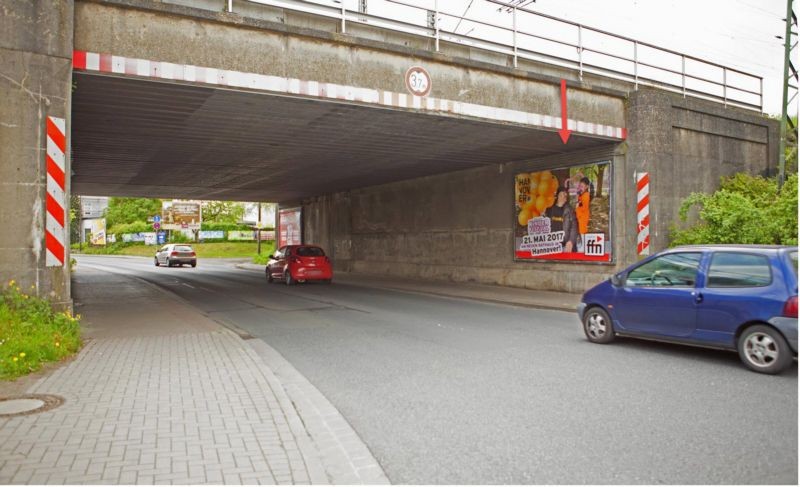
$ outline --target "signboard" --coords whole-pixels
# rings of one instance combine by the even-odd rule
[[[405,75],[405,82],[407,90],[413,95],[422,97],[426,96],[430,93],[432,85],[430,76],[426,70],[419,66],[415,66],[408,69]]]
[[[201,230],[198,234],[198,238],[201,240],[212,239],[225,239],[224,231],[220,230]]]
[[[161,231],[157,233],[157,243],[158,245],[162,245],[164,244],[166,240],[166,236],[165,232]]]
[[[582,166],[552,169],[515,174],[515,233],[515,259],[520,260],[542,260],[611,262],[612,249],[610,239],[611,216],[610,209],[611,187],[611,162],[605,161]]]
[[[160,227],[165,230],[175,230],[186,229],[199,230],[201,223],[201,209],[200,202],[193,201],[172,200],[174,201],[162,201],[162,211]]]
[[[132,242],[142,242],[148,245],[156,245],[157,239],[157,234],[154,232],[145,232],[141,233],[136,233],[122,234],[122,241],[127,243]]]
[[[298,208],[280,209],[278,215],[278,230],[279,240],[277,244],[279,248],[288,245],[297,245],[302,244],[302,210],[299,206]]]
[[[105,218],[99,218],[92,220],[91,225],[91,232],[90,241],[91,245],[98,246],[106,246],[106,222]]]
[[[256,240],[255,231],[227,231],[228,236],[227,239],[230,240]]]

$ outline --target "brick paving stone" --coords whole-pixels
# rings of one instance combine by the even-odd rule
[[[112,307],[129,330],[104,325],[105,335],[92,337],[74,360],[33,385],[27,392],[57,394],[67,399],[61,407],[36,415],[0,419],[0,483],[84,484],[225,483],[308,484],[363,483],[355,469],[362,466],[371,483],[387,483],[377,462],[370,464],[371,455],[346,422],[318,392],[287,363],[277,364],[290,375],[278,377],[260,352],[248,342],[160,292],[138,283],[137,295],[106,300],[90,296],[81,311],[91,325],[94,313],[108,317]],[[96,281],[90,292],[111,295],[131,288],[129,279],[85,268],[75,274]],[[137,335],[130,333],[140,327],[151,331]],[[329,456],[320,445],[333,445]],[[176,306],[183,307],[180,313],[167,313]],[[365,458],[356,465],[349,460],[354,457]],[[152,323],[164,325],[154,329]]]

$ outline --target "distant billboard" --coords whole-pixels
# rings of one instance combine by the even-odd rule
[[[200,201],[192,201],[172,200],[172,201],[162,201],[162,219],[160,228],[166,230],[179,230],[184,229],[199,230],[202,222],[201,215],[202,217]]]
[[[91,245],[98,246],[106,246],[106,218],[99,218],[92,220],[91,225],[91,232],[90,241]]]
[[[302,209],[298,207],[299,208],[281,209],[279,211],[278,234],[279,238],[278,245],[279,248],[287,245],[297,245],[302,244]]]

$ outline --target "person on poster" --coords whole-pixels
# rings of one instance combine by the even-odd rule
[[[568,202],[569,198],[567,189],[562,187],[557,190],[555,203],[545,210],[545,216],[549,218],[551,223],[551,232],[564,231],[564,237],[562,241],[563,248],[563,252],[572,252],[576,249],[577,235],[577,225],[575,212]]]
[[[588,177],[583,177],[578,184],[578,193],[577,191],[578,203],[575,211],[578,225],[578,231],[581,237],[587,233],[590,217],[590,195],[589,190],[591,183]]]

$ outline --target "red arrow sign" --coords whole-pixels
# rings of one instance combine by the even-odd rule
[[[570,136],[571,132],[568,128],[567,109],[566,86],[566,80],[561,78],[561,108],[562,128],[558,132],[561,138],[563,143],[566,144]]]

